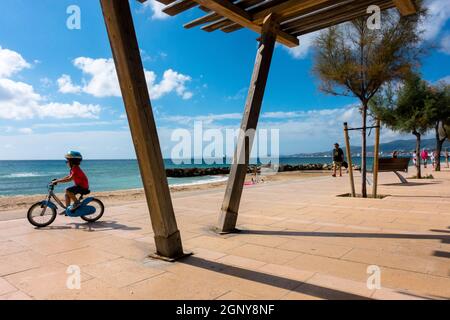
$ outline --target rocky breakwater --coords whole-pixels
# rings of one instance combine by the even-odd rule
[[[167,177],[175,178],[198,177],[203,176],[207,176],[228,175],[230,172],[230,167],[209,167],[207,168],[178,168],[166,169]],[[302,164],[298,165],[280,165],[278,172],[308,171],[317,171],[332,170],[333,168],[332,164]],[[247,172],[250,174],[254,172],[255,166],[249,166]],[[261,167],[258,165],[258,172],[260,172]]]

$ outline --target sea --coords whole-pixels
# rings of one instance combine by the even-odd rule
[[[0,162],[0,196],[30,195],[43,194],[47,192],[47,185],[52,179],[66,176],[69,170],[64,160],[15,161],[5,160]],[[135,189],[142,188],[142,183],[137,162],[136,160],[85,160],[82,164],[82,168],[89,177],[90,185],[92,191],[109,191]],[[215,182],[224,181],[228,178],[221,176],[205,176],[201,177],[177,178],[168,178],[169,184],[179,186],[201,184]],[[305,164],[328,164],[332,162],[331,157],[312,157],[304,158],[286,157],[280,159],[280,164],[292,165]],[[165,168],[189,168],[226,167],[226,164],[195,164],[189,160],[184,164],[176,164],[169,160],[165,160]],[[360,164],[360,158],[354,157],[353,164]],[[368,158],[368,166],[370,167],[373,162],[372,158]],[[64,186],[58,186],[57,192],[63,191]]]

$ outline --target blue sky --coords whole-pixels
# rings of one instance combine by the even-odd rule
[[[134,153],[111,58],[111,52],[99,3],[91,0],[17,0],[0,2],[0,159],[59,159],[68,149],[78,149],[91,158],[134,158]],[[171,134],[175,128],[192,129],[194,121],[202,120],[207,128],[238,128],[255,56],[257,35],[251,31],[243,30],[230,34],[219,32],[207,33],[197,28],[189,30],[182,29],[183,24],[199,16],[201,12],[196,9],[176,17],[164,16],[157,2],[150,0],[146,6],[131,0],[136,28],[164,155],[168,158],[172,147]],[[300,39],[301,47],[289,50],[280,45],[276,47],[262,111],[261,128],[275,128],[280,130],[280,153],[287,154],[328,150],[335,141],[341,141],[342,122],[348,121],[358,126],[359,116],[352,98],[327,96],[318,91],[318,83],[311,73],[312,57],[311,42],[315,35],[310,35]],[[433,82],[450,77],[450,9],[446,0],[429,0],[432,17],[424,24],[426,40],[436,43],[437,48],[423,62],[422,72],[427,80]],[[66,27],[67,9],[71,5],[77,5],[81,10],[81,30],[70,30]],[[386,130],[383,136],[384,142],[402,137]]]

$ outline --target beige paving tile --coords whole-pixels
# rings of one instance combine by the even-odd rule
[[[217,260],[219,262],[227,265],[244,268],[253,269],[251,270],[256,269],[264,265],[266,263],[264,262],[248,258],[232,255],[227,255]]]
[[[40,267],[41,265],[45,265],[46,261],[44,256],[28,250],[17,253],[12,254],[3,256],[0,257],[0,276],[4,276],[10,274],[19,272],[34,268]]]
[[[251,244],[246,244],[229,250],[228,251],[230,254],[243,257],[248,257],[248,258],[268,263],[281,264],[287,263],[295,258],[301,254],[293,251],[283,250],[279,248],[274,248],[257,245]]]
[[[323,256],[335,258],[339,258],[343,256],[347,253],[352,249],[351,247],[331,245],[319,243],[315,243],[298,240],[291,240],[285,243],[278,246],[278,248],[293,251]]]
[[[243,294],[237,291],[230,291],[217,298],[217,300],[253,300],[257,298],[255,297],[247,294]]]
[[[383,266],[418,272],[424,273],[428,273],[436,275],[445,276],[449,275],[450,267],[450,263],[438,261],[434,259],[428,259],[420,257],[410,256],[377,251],[373,251],[358,249],[354,249],[343,257],[342,259],[351,261],[367,263],[367,264]]]
[[[115,287],[121,288],[144,280],[165,272],[163,270],[152,268],[144,265],[140,262],[123,258],[116,259],[93,265],[86,266],[82,270],[88,274],[105,282]]]
[[[32,298],[26,294],[20,291],[16,291],[14,292],[8,293],[4,295],[0,295],[0,300],[32,300]]]
[[[60,263],[49,263],[42,267],[28,270],[10,275],[5,277],[7,280],[23,292],[31,297],[35,299],[44,299],[53,294],[66,291],[69,291],[67,284],[70,276],[75,274],[73,273],[68,273],[68,267]],[[93,278],[84,272],[82,267],[80,276],[81,286],[83,286],[83,282]]]
[[[124,294],[129,295],[134,299],[154,300],[157,299],[185,299],[189,300],[202,299],[214,299],[224,294],[230,290],[218,287],[206,279],[195,279],[188,277],[179,276],[172,273],[164,273],[164,274],[156,276],[125,288],[121,289]]]
[[[89,247],[66,252],[57,254],[50,256],[50,259],[54,261],[60,262],[66,265],[74,265],[83,266],[101,263],[110,260],[116,259],[120,257],[119,255],[112,254],[102,250],[95,248]]]
[[[2,256],[20,252],[28,250],[27,247],[24,246],[19,244],[19,243],[9,240],[2,240],[4,241],[0,241],[0,256]]]
[[[0,277],[0,296],[17,291],[17,288],[15,287],[11,284],[5,279],[2,277]]]

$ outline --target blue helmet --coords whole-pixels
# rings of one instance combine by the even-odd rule
[[[82,160],[83,158],[80,152],[74,151],[70,151],[65,155],[65,159],[69,160],[73,159],[78,160]]]

